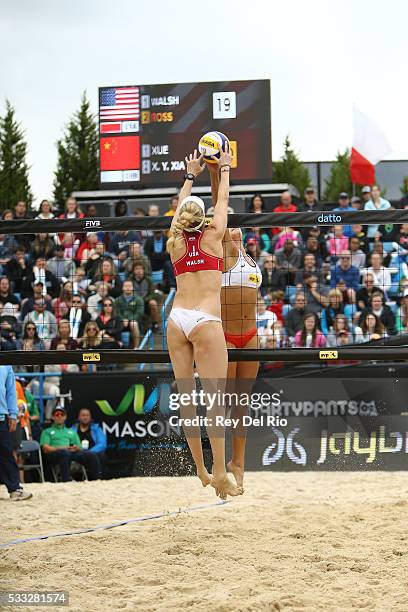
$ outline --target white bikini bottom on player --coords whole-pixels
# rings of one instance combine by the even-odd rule
[[[221,319],[220,318],[199,310],[194,310],[176,307],[171,310],[169,317],[184,333],[187,338],[196,326],[204,322],[211,321],[217,321],[221,323]]]

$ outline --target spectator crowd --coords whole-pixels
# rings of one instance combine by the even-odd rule
[[[171,263],[166,251],[167,231],[130,230],[114,232],[0,235],[0,338],[2,350],[60,350],[118,348],[138,348],[142,336],[149,328],[158,333],[160,326],[160,307],[165,296],[175,284]],[[362,342],[408,332],[408,224],[360,225],[336,225],[329,227],[249,228],[244,233],[244,244],[247,252],[261,267],[263,278],[259,294],[257,313],[261,347],[330,347]],[[362,199],[341,192],[334,211],[383,210],[392,208],[377,186],[362,188]],[[314,188],[306,189],[303,203],[295,204],[289,192],[282,193],[275,212],[318,211],[323,207],[316,199]],[[70,197],[59,217],[69,219],[98,216],[96,205],[90,205],[82,212],[75,198]],[[25,203],[20,200],[14,209],[2,212],[3,220],[32,218]],[[44,199],[36,219],[54,219],[53,205]],[[266,210],[264,198],[257,193],[250,202],[250,212],[262,212]],[[152,203],[147,210],[136,209],[135,216],[159,216],[159,207]],[[114,209],[117,217],[130,215],[126,201],[118,201]],[[166,215],[173,215],[177,205],[177,197],[173,197]],[[58,386],[56,377],[50,372],[48,387]],[[48,407],[48,416],[53,410],[52,402]]]

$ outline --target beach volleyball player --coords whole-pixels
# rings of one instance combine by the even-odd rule
[[[251,257],[246,254],[243,244],[241,228],[226,229],[223,240],[223,266],[221,300],[221,315],[227,348],[236,349],[258,349],[258,340],[256,320],[256,311],[258,291],[262,281],[261,271],[258,265]],[[248,406],[241,405],[238,398],[243,394],[249,397],[259,369],[259,362],[240,362],[229,362],[227,392],[232,397],[230,406],[232,418],[239,419],[239,426],[232,429],[232,456],[227,465],[228,470],[233,473],[238,485],[243,487],[246,436],[246,429],[243,425],[243,416],[248,413]],[[213,164],[207,164],[210,173],[213,204],[216,207],[220,178],[218,167]]]
[[[205,393],[223,395],[227,375],[228,359],[221,319],[220,299],[223,249],[222,242],[227,223],[227,210],[229,194],[229,175],[232,157],[227,149],[221,153],[217,162],[220,178],[216,209],[213,219],[207,224],[205,217],[205,208],[202,199],[191,195],[194,179],[206,168],[196,151],[187,158],[185,180],[179,196],[179,203],[171,224],[167,246],[177,280],[177,289],[167,328],[168,348],[179,393],[191,393],[195,387],[194,362]],[[242,489],[232,482],[226,473],[225,458],[225,428],[207,426],[213,457],[213,474],[209,474],[204,463],[200,428],[183,424],[184,430],[197,470],[197,474],[204,486],[211,484],[221,498],[242,494]],[[192,405],[180,411],[183,417],[195,414],[195,409]]]

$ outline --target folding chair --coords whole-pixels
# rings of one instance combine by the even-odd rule
[[[41,449],[40,445],[37,441],[33,440],[22,440],[20,446],[17,450],[17,454],[23,456],[29,453],[38,453],[39,463],[25,463],[19,468],[25,471],[36,470],[41,478],[41,482],[45,482],[43,466]]]
[[[77,473],[81,473],[82,479],[83,481],[87,481],[88,479],[85,467],[83,465],[73,461],[70,465],[71,476],[73,476]],[[51,468],[52,475],[56,483],[61,481],[61,475],[59,466],[57,464]]]

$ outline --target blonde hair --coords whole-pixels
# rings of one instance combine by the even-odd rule
[[[193,201],[188,201],[182,205],[180,212],[177,218],[173,223],[169,233],[169,237],[167,241],[166,248],[167,252],[171,254],[175,247],[178,241],[182,240],[182,233],[186,230],[192,230],[196,227],[201,226],[204,216],[203,211],[197,203]]]

